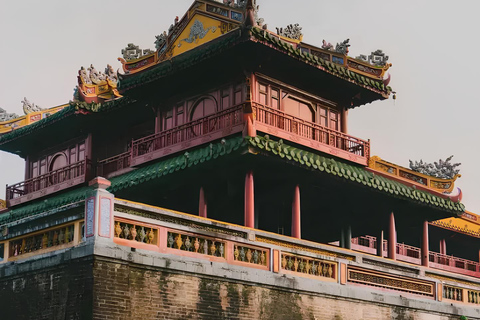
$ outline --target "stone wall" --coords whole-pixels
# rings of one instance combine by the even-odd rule
[[[94,319],[222,319],[260,319],[293,320],[297,319],[326,320],[384,320],[388,319],[403,320],[459,320],[459,316],[450,316],[409,308],[407,302],[405,307],[334,297],[291,289],[261,285],[254,285],[236,280],[176,272],[172,270],[112,259],[96,257],[93,271],[95,280],[94,287]]]
[[[58,260],[51,263],[47,259],[28,261],[8,268],[8,266],[1,269],[0,280],[0,319],[5,320],[40,319],[92,319],[92,290],[93,286],[92,271],[93,260],[92,256],[85,258],[67,260],[57,264],[60,255],[51,259]],[[4,272],[9,269],[8,274]]]

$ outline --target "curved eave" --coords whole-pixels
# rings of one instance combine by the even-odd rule
[[[361,87],[376,93],[380,95],[382,98],[387,99],[392,91],[392,88],[384,85],[383,81],[364,76],[350,70],[341,65],[336,64],[322,59],[309,53],[304,53],[299,49],[294,48],[294,46],[286,42],[280,40],[273,36],[269,32],[256,28],[252,28],[251,31],[252,37],[254,41],[258,41],[273,48],[305,62],[306,63],[316,67],[318,69]]]
[[[119,93],[123,94],[136,87],[150,83],[174,73],[178,71],[200,63],[206,59],[219,54],[241,40],[242,33],[240,29],[237,29],[223,35],[213,40],[172,58],[161,62],[137,73],[120,75],[118,86]]]
[[[68,103],[70,104],[60,111],[48,117],[26,126],[22,127],[0,136],[0,150],[23,156],[32,150],[28,149],[32,146],[37,146],[43,142],[45,135],[50,139],[57,139],[64,141],[69,136],[78,135],[80,129],[85,127],[86,123],[78,119],[83,119],[85,115],[101,112],[106,112],[123,106],[132,102],[131,99],[122,97],[103,103],[90,103],[77,101]],[[53,141],[47,141],[45,144],[53,143]],[[62,135],[58,134],[61,130]],[[57,134],[51,131],[55,130]]]
[[[463,213],[465,209],[464,205],[459,202],[454,202],[450,200],[407,186],[383,176],[375,175],[364,168],[341,162],[334,159],[322,156],[313,152],[286,145],[282,142],[274,141],[258,135],[257,137],[248,139],[247,142],[258,151],[279,157],[287,161],[294,162],[303,167],[329,174],[354,184],[371,188],[376,191],[386,194],[393,197],[413,202],[417,204],[431,207],[448,213],[457,215]]]

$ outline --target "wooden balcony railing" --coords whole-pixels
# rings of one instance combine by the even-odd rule
[[[141,138],[132,142],[132,165],[137,165],[140,163],[145,162],[154,158],[178,151],[182,148],[173,149],[173,146],[177,146],[185,144],[184,148],[189,147],[217,139],[232,133],[240,132],[243,128],[243,104],[233,107],[188,123],[165,131]],[[165,151],[158,155],[154,155],[155,151]],[[148,155],[148,157],[138,158],[144,155]]]
[[[97,174],[107,176],[110,174],[132,166],[136,166],[149,161],[236,133],[240,132],[244,129],[243,103],[235,106],[171,129],[157,133],[132,141],[131,150],[110,158],[99,161],[97,168]],[[362,140],[334,130],[298,118],[254,102],[252,106],[255,117],[255,126],[258,130],[266,132],[283,139],[293,141],[324,152],[365,165],[368,161],[370,146],[369,141]]]
[[[476,277],[480,277],[480,263],[452,256],[442,254],[430,251],[429,254],[430,267],[440,269],[449,270],[457,273],[471,275]],[[399,260],[421,265],[421,249],[413,246],[406,245],[402,243],[398,243],[396,247],[397,259]],[[360,236],[362,237],[352,238],[352,249],[373,254],[376,254],[376,238],[371,236]],[[386,257],[388,241],[384,240],[384,255]]]
[[[255,102],[253,109],[254,109],[256,121],[256,127],[261,129],[263,124],[269,127],[267,131],[282,138],[286,138],[290,140],[310,146],[344,158],[365,164],[369,157],[370,149],[370,145],[369,141],[356,138],[338,131],[327,128],[318,124],[295,117],[277,109],[273,109]],[[292,135],[293,139],[288,136],[282,137],[282,132]],[[312,141],[318,142],[318,145],[312,145]]]
[[[97,175],[102,176],[107,176],[108,174],[129,168],[131,163],[131,151],[128,151],[121,154],[97,162]]]
[[[87,173],[89,172],[90,164],[90,160],[84,160],[47,173],[10,186],[6,186],[6,198],[8,206],[16,205],[25,201],[40,197],[60,190],[70,186],[85,182]]]
[[[442,265],[474,272],[480,272],[480,263],[452,256],[450,256],[434,252],[429,252],[429,261],[433,263]]]

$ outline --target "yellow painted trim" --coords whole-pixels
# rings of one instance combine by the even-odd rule
[[[447,192],[448,193],[453,191],[454,187],[454,182],[462,176],[459,174],[455,175],[452,179],[443,179],[430,176],[412,170],[395,164],[384,160],[377,156],[374,156],[369,159],[368,167],[375,170],[383,172],[387,174],[404,180],[427,188],[441,193]],[[418,178],[427,182],[424,184],[401,175],[401,172]],[[441,188],[435,187],[433,186],[441,184],[447,184],[451,185],[447,188]]]
[[[474,237],[480,238],[480,223],[476,223],[468,220],[462,217],[451,217],[431,222],[431,224],[439,227],[455,231],[456,232],[461,232],[465,233]]]
[[[29,125],[43,119],[45,114],[49,113],[51,115],[63,109],[69,105],[67,104],[54,107],[40,111],[29,113],[26,115],[17,118],[2,122],[0,122],[0,134],[7,133],[19,128]],[[11,127],[17,122],[17,126],[13,128]],[[31,119],[38,117],[39,115],[39,119],[33,120]]]

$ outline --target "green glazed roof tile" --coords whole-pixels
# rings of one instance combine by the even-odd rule
[[[88,187],[81,187],[56,195],[54,195],[48,198],[36,201],[26,205],[16,208],[12,209],[6,213],[0,215],[0,225],[1,225],[15,221],[31,216],[48,211],[57,209],[62,206],[68,205],[77,202],[85,200],[87,192],[91,189]]]
[[[457,214],[463,212],[465,208],[460,202],[456,203],[421,190],[418,190],[412,187],[407,186],[383,176],[375,175],[364,168],[347,163],[341,162],[332,158],[327,158],[318,155],[310,151],[304,150],[278,142],[273,141],[267,136],[263,137],[258,135],[254,138],[246,138],[247,143],[254,147],[265,145],[267,141],[271,148],[277,150],[276,154],[263,148],[259,148],[276,156],[283,157],[289,160],[297,162],[306,167],[311,167],[311,162],[307,159],[315,159],[316,166],[318,171],[324,172],[347,180],[351,183],[357,183],[371,187],[381,192],[386,193],[392,196],[403,198],[410,198],[418,203],[425,204]]]

